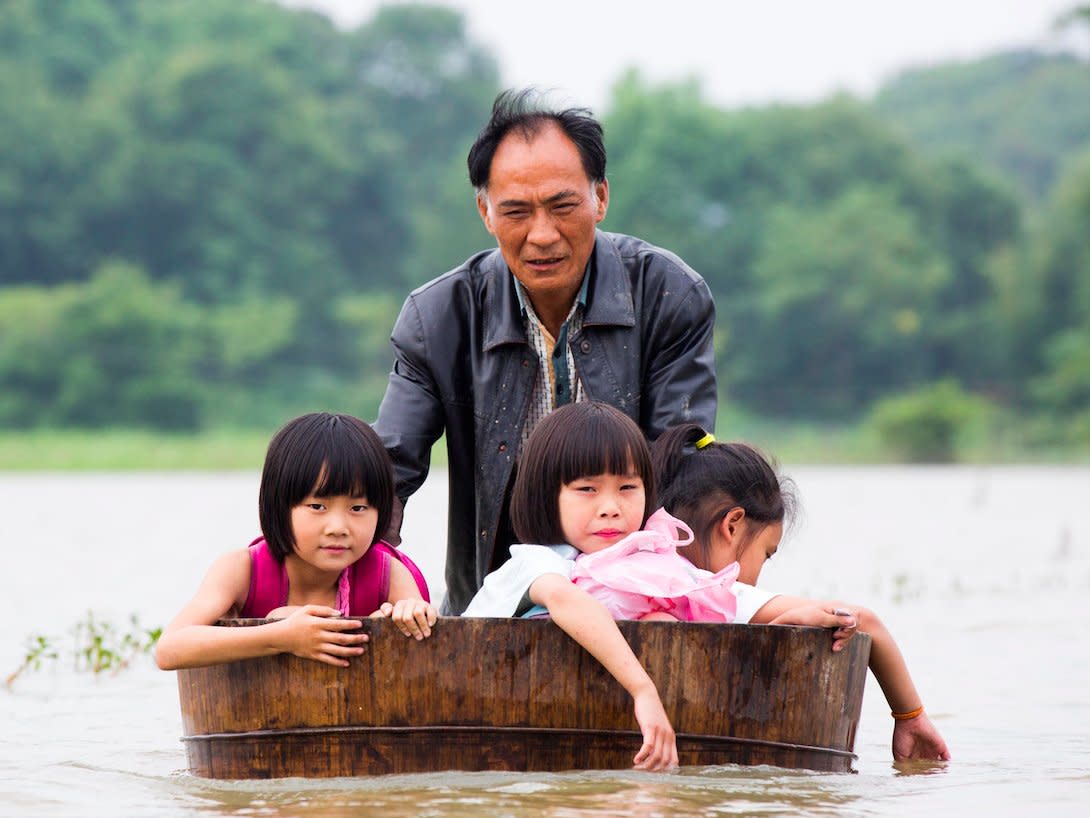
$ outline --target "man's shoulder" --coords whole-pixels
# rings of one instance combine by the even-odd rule
[[[436,277],[412,290],[409,295],[411,299],[428,302],[435,300],[448,301],[460,293],[464,295],[483,292],[490,278],[494,275],[497,263],[502,260],[497,248],[477,252],[460,265]]]
[[[703,281],[703,277],[675,253],[638,237],[624,234],[601,231],[600,235],[606,239],[615,251],[621,262],[630,273],[636,272],[673,279],[684,279],[694,283]]]

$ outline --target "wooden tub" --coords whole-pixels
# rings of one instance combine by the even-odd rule
[[[287,654],[177,672],[189,772],[199,776],[222,779],[349,776],[452,770],[503,770],[512,771],[629,768],[641,742],[630,696],[594,659],[550,621],[542,620],[441,618],[429,639],[419,642],[402,636],[388,620],[366,620],[361,627],[372,636],[365,653],[344,670]],[[762,764],[826,771],[850,771],[867,669],[870,638],[860,633],[839,653],[832,653],[830,632],[815,628],[663,622],[617,623],[656,684],[675,729],[681,765]],[[257,625],[264,620],[233,620],[232,625]]]

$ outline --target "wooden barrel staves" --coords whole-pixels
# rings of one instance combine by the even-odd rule
[[[545,771],[629,768],[641,742],[629,695],[594,658],[548,620],[441,618],[429,639],[419,642],[401,635],[389,620],[366,620],[361,627],[372,635],[364,654],[344,669],[284,654],[177,672],[188,768],[195,775],[220,779],[349,776],[453,770]],[[659,622],[619,622],[620,629],[655,682],[675,729],[681,765],[761,764],[826,771],[850,771],[867,669],[870,637],[860,634],[834,655],[828,630],[796,627]],[[223,624],[256,625],[264,620],[236,620]]]

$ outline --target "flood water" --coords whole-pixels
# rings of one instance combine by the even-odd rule
[[[119,674],[93,674],[73,668],[69,632],[89,614],[124,628],[133,613],[147,626],[164,624],[186,601],[216,554],[246,544],[256,533],[257,474],[0,474],[0,677],[20,666],[30,636],[45,635],[63,655],[0,690],[0,816],[335,816],[348,813],[390,816],[552,816],[895,815],[1086,815],[1090,804],[1090,467],[788,468],[799,486],[804,516],[763,573],[761,584],[783,592],[837,598],[869,606],[881,615],[905,654],[930,715],[950,746],[954,759],[946,765],[892,764],[888,709],[877,685],[869,681],[856,746],[857,774],[828,774],[731,766],[682,769],[676,773],[590,772],[556,774],[450,773],[357,779],[212,782],[187,774],[175,679],[143,656]],[[408,506],[404,547],[419,561],[435,591],[442,592],[446,474],[437,472]]]

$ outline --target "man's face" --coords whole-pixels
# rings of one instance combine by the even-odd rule
[[[487,190],[478,199],[478,206],[486,228],[496,239],[506,263],[528,292],[536,309],[545,304],[570,303],[578,292],[586,265],[593,250],[596,226],[605,216],[608,203],[607,182],[591,183],[584,170],[577,147],[556,125],[548,124],[528,141],[520,133],[510,132],[499,144],[492,160]]]

